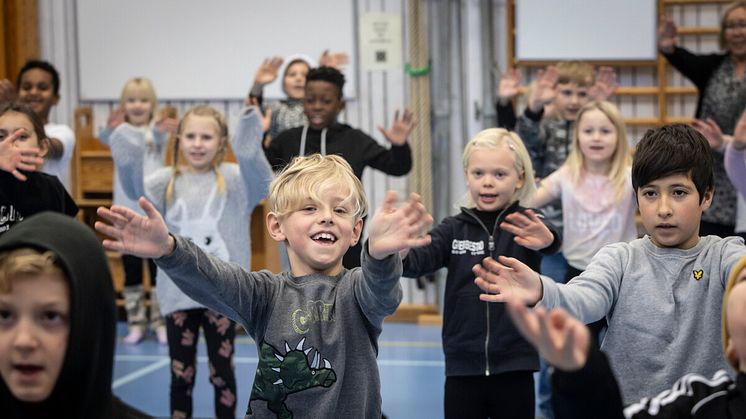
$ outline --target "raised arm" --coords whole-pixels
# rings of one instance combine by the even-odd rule
[[[657,31],[657,42],[659,51],[665,54],[671,54],[678,43],[678,36],[677,27],[673,20],[666,16],[661,14]]]
[[[254,81],[248,96],[249,97],[257,98],[259,103],[261,103],[263,94],[263,87],[268,84],[276,80],[278,76],[279,70],[283,62],[282,58],[278,56],[274,56],[265,59],[257,69],[254,77]]]
[[[519,93],[521,77],[519,70],[512,68],[502,74],[498,85],[496,103],[497,127],[514,130],[517,119],[513,100]]]
[[[258,107],[246,108],[240,120],[235,134],[231,140],[231,145],[236,156],[249,200],[248,205],[253,208],[267,195],[269,186],[273,176],[271,168],[262,149],[263,128]]]
[[[109,144],[117,173],[118,178],[126,195],[131,199],[137,199],[145,194],[144,183],[144,171],[143,167],[146,149],[145,146],[144,133],[126,122],[118,126],[110,135]]]
[[[127,207],[113,206],[111,208],[99,207],[96,213],[107,222],[96,221],[95,226],[96,230],[110,238],[103,241],[103,245],[107,249],[146,258],[153,258],[179,288],[196,301],[235,320],[250,328],[254,321],[265,312],[262,307],[273,302],[273,293],[276,289],[277,281],[271,274],[253,274],[243,269],[240,265],[227,262],[206,253],[195,244],[183,237],[170,235],[162,217],[151,203],[144,198],[140,198],[139,203],[146,215],[142,217]]]
[[[431,240],[429,235],[424,234],[432,223],[433,219],[422,204],[420,196],[413,193],[403,205],[397,209],[394,205],[397,198],[396,192],[388,191],[383,203],[374,216],[369,226],[369,242],[368,246],[370,255],[375,259],[382,259],[388,256],[399,253],[399,251],[429,244]]]
[[[105,128],[100,132],[98,137],[99,141],[105,145],[110,146],[110,142],[111,136],[113,132],[117,127],[125,122],[125,110],[121,107],[117,107],[110,112],[107,118],[107,123]]]
[[[558,419],[586,417],[622,418],[622,404],[620,390],[606,358],[595,346],[590,344],[591,338],[588,328],[581,322],[562,309],[555,309],[548,312],[540,307],[530,310],[524,305],[514,300],[508,300],[507,310],[516,328],[539,352],[542,358],[556,368],[552,377],[555,406],[555,414]]]
[[[432,218],[427,212],[418,195],[412,194],[404,204],[398,207],[394,206],[398,195],[394,192],[389,190],[382,205],[376,212],[369,224],[369,237],[361,258],[362,278],[355,282],[355,295],[363,313],[374,328],[379,329],[385,317],[393,313],[400,303],[402,296],[400,281],[402,267],[399,251],[430,244],[430,237],[424,234],[432,223]]]
[[[592,99],[598,101],[606,101],[613,94],[618,86],[617,77],[616,73],[612,67],[604,66],[600,66],[596,74],[594,84],[590,89],[589,94]]]
[[[378,128],[387,140],[394,145],[401,146],[405,144],[415,124],[413,118],[413,114],[409,108],[406,107],[400,119],[400,109],[395,110],[394,119],[392,125],[388,130],[379,124]]]
[[[138,202],[140,206],[145,212],[145,216],[141,216],[131,209],[122,206],[114,205],[110,208],[102,207],[97,208],[97,214],[108,223],[98,221],[94,224],[95,230],[111,238],[103,240],[103,246],[109,250],[129,254],[143,258],[157,258],[172,253],[175,247],[174,237],[169,234],[163,218],[153,205],[142,196]]]
[[[349,55],[344,52],[331,52],[327,49],[322,52],[322,53],[319,59],[319,66],[323,66],[332,67],[337,69],[341,71],[345,65],[349,63]]]

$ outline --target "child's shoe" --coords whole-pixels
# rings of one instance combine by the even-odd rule
[[[167,334],[166,327],[164,326],[160,326],[156,328],[156,333],[157,339],[160,345],[164,346],[168,344]]]
[[[142,341],[144,334],[142,328],[138,327],[131,327],[127,336],[123,339],[124,343],[131,345],[136,345]]]

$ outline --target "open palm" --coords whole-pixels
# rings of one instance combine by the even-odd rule
[[[97,231],[112,238],[103,241],[103,245],[106,249],[145,258],[157,258],[172,252],[172,244],[167,227],[161,215],[149,201],[142,197],[138,202],[145,212],[146,216],[141,216],[131,209],[115,205],[110,208],[98,207],[97,214],[110,224],[97,221],[94,226]]]
[[[369,226],[369,252],[375,259],[381,259],[391,254],[414,247],[418,247],[430,243],[431,239],[429,235],[422,235],[432,223],[433,219],[422,204],[420,196],[416,194],[411,194],[408,200],[400,208],[395,208],[397,193],[389,190],[382,205],[376,212]]]
[[[380,126],[378,128],[388,141],[395,145],[401,146],[405,144],[414,127],[413,114],[409,108],[406,108],[403,113],[402,117],[400,119],[400,113],[398,109],[395,111],[394,120],[390,129],[386,129]]]

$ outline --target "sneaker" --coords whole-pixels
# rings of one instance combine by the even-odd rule
[[[132,327],[129,332],[127,336],[123,339],[124,343],[131,345],[136,345],[141,342],[144,336],[142,328],[137,327]]]
[[[166,327],[164,326],[160,326],[156,328],[156,334],[159,344],[164,346],[168,344],[167,334]]]

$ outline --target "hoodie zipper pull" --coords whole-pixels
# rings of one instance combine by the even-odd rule
[[[488,243],[488,248],[490,252],[493,252],[495,250],[494,237],[490,235]]]

